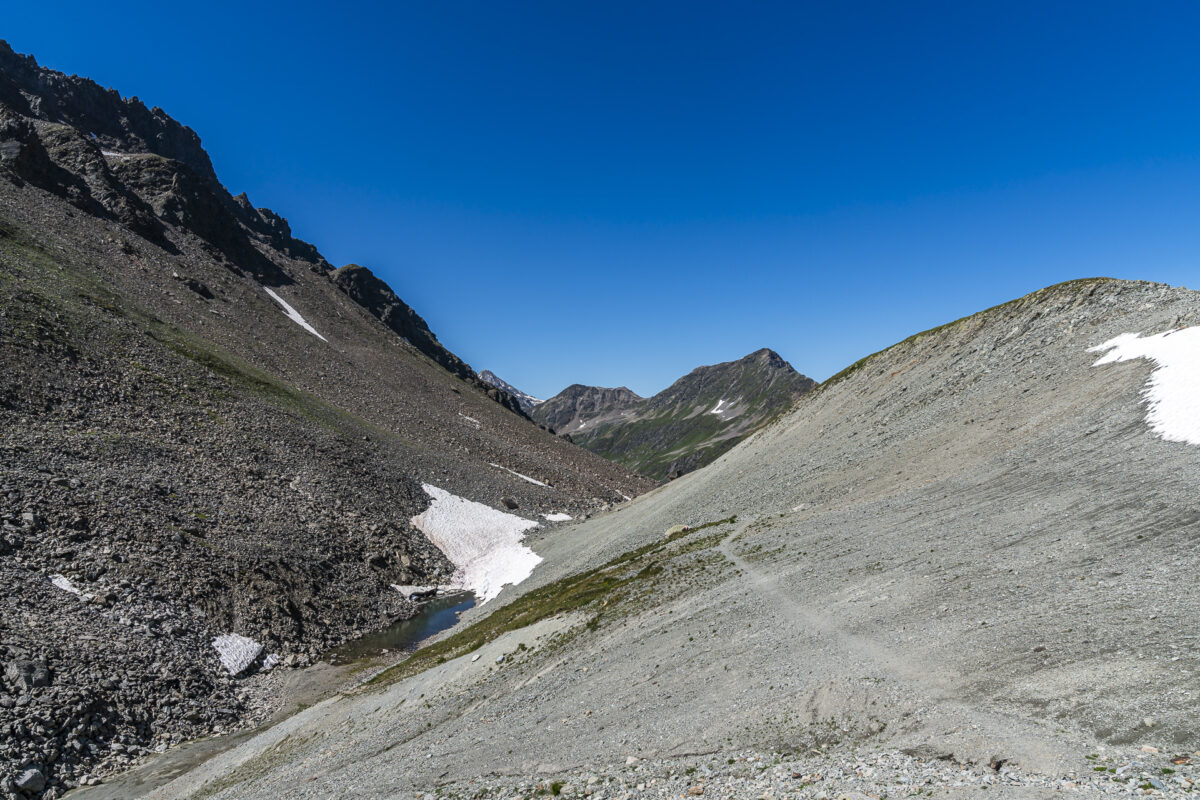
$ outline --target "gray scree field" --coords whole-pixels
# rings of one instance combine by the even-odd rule
[[[1200,745],[1196,641],[1200,448],[1163,440],[1148,428],[1140,393],[1154,366],[1146,360],[1101,366],[1087,349],[1125,332],[1153,333],[1200,323],[1200,293],[1153,284],[1097,280],[1060,285],[917,336],[865,360],[808,395],[787,415],[707,467],[609,512],[533,541],[544,561],[529,580],[474,612],[459,627],[414,658],[290,718],[153,792],[155,798],[526,797],[540,793],[582,796],[877,797],[936,791],[941,796],[1024,797],[1189,791],[1195,772],[1186,760]],[[664,536],[676,524],[695,529]]]

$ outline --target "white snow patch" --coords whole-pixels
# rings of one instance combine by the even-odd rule
[[[1157,365],[1140,394],[1148,407],[1146,419],[1151,428],[1165,440],[1200,445],[1200,325],[1144,337],[1139,333],[1122,334],[1098,346],[1089,348],[1089,352],[1111,351],[1095,362],[1094,366],[1143,358],[1149,359]]]
[[[238,634],[230,633],[215,637],[212,642],[212,646],[217,650],[221,663],[230,674],[236,676],[253,664],[263,650],[263,646],[254,640]]]
[[[556,512],[548,514],[543,513],[541,516],[551,522],[557,522],[570,521],[574,518],[570,515],[562,512]]]
[[[498,464],[489,462],[490,466],[496,467],[506,471],[526,481],[536,485],[545,487],[547,484],[538,480],[522,474]]]
[[[737,400],[732,401],[722,398],[718,402],[708,413],[720,416],[729,413],[733,405]]]
[[[315,336],[323,341],[329,341],[318,332],[289,304],[270,288],[263,287],[268,294],[278,303],[281,305],[286,315],[294,322]]]
[[[459,416],[469,423],[473,425],[476,430],[481,430],[481,423],[476,419],[467,415],[463,414],[462,412],[458,412],[458,416]]]
[[[106,157],[124,159],[132,157],[128,154],[115,151],[105,150],[101,150],[102,155]]]
[[[618,492],[619,495],[623,497],[625,501],[630,501],[633,499],[629,496],[624,494],[625,493]]]
[[[281,660],[278,654],[274,653],[271,653],[264,657],[261,667],[262,671],[269,671],[275,666],[279,664]]]
[[[537,527],[538,523],[459,497],[432,485],[423,484],[423,489],[433,500],[427,510],[411,519],[411,523],[425,534],[435,546],[439,548],[456,567],[452,583],[474,592],[480,604],[495,598],[505,585],[518,583],[526,579],[542,558],[521,542],[525,531]]]
[[[75,586],[71,580],[60,574],[56,574],[50,577],[51,584],[62,590],[73,594],[83,599],[90,599],[92,595],[82,592],[79,588]]]

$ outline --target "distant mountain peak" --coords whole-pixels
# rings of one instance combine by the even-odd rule
[[[534,409],[532,418],[561,434],[568,434],[578,444],[650,477],[664,479],[704,466],[770,420],[787,410],[797,398],[817,385],[769,348],[762,348],[734,361],[697,367],[655,396],[643,399],[626,387],[608,388],[573,384]]]

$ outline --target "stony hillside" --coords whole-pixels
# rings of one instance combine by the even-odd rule
[[[77,782],[180,740],[235,726],[260,711],[253,698],[265,670],[299,668],[338,642],[413,614],[417,607],[392,585],[462,583],[463,568],[414,523],[441,491],[535,529],[546,514],[579,516],[645,491],[649,482],[539,429],[439,343],[418,315],[364,268],[333,269],[314,247],[294,238],[284,218],[222,188],[196,134],[162,112],[83,79],[52,72],[0,45],[0,795],[55,797]]]
[[[1028,797],[1187,794],[1200,779],[1193,761],[1200,750],[1196,574],[1200,569],[1195,488],[1200,482],[1200,432],[1193,413],[1200,293],[1153,284],[1093,279],[1056,286],[908,339],[853,366],[804,397],[793,410],[708,466],[536,545],[545,562],[503,604],[475,611],[461,628],[358,689],[312,707],[160,789],[153,797],[324,798],[352,784],[357,798],[582,795],[597,797]]]
[[[532,418],[589,450],[657,480],[672,478],[706,465],[784,411],[815,384],[772,351],[764,348],[736,361],[697,368],[652,398],[641,398],[626,388],[611,389],[574,385],[534,408]]]

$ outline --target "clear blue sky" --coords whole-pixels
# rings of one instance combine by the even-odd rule
[[[282,214],[335,264],[364,263],[386,278],[460,357],[542,397],[577,381],[654,393],[696,365],[733,359],[766,345],[818,380],[907,335],[1061,280],[1101,274],[1200,286],[1200,8],[1196,2],[689,3],[616,2],[468,3],[439,1],[415,3],[99,3],[11,4],[0,35],[52,68],[85,75],[164,109],[199,132],[226,187]]]

